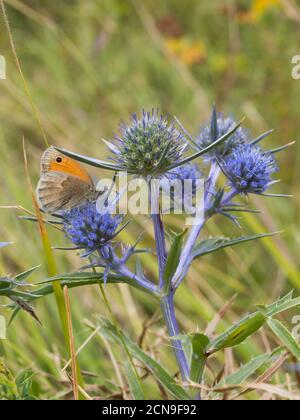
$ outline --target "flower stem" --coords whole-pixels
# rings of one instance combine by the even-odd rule
[[[205,201],[204,205],[206,210],[208,208],[210,203],[213,196],[213,192],[219,176],[221,171],[220,167],[216,161],[213,161],[211,165],[211,166],[208,177],[205,187],[205,195],[204,199]]]
[[[204,225],[205,221],[205,210],[209,207],[211,192],[214,188],[220,173],[220,170],[217,163],[213,161],[209,174],[204,197],[204,213],[203,215],[200,209],[202,205],[202,202],[199,208],[199,213],[197,217],[196,221],[190,231],[189,235],[181,253],[179,263],[172,279],[172,289],[176,290],[185,276],[192,262],[192,250],[197,239]]]
[[[165,243],[165,239],[163,225],[161,218],[162,217],[158,214],[156,215],[152,215],[152,219],[153,221],[155,238],[157,255],[158,256],[159,272],[159,287],[162,288],[163,286],[163,278],[165,266],[166,256]]]
[[[159,186],[156,182],[152,182],[150,180],[149,189],[151,208],[151,217],[153,222],[155,239],[157,255],[159,270],[159,288],[162,289],[164,284],[164,275],[166,256],[166,249],[164,229],[163,223],[161,217],[159,203]]]
[[[140,285],[141,288],[145,289],[149,292],[154,296],[158,295],[158,289],[156,285],[147,280],[141,278],[135,274],[125,265],[120,265],[118,269],[118,273],[125,276],[130,278]]]
[[[172,337],[179,336],[180,332],[175,315],[174,302],[174,294],[170,293],[161,299],[161,307],[171,341],[172,347],[174,351],[175,355],[180,371],[183,381],[188,381],[189,377],[189,367],[187,359],[183,349],[182,344],[180,339],[172,339]]]
[[[127,267],[126,263],[128,256],[120,258],[115,254],[111,245],[107,244],[99,249],[98,252],[101,261],[105,263],[109,269],[108,272],[112,269],[113,271],[122,276],[126,277],[131,280],[131,283],[134,282],[136,287],[137,287],[145,292],[147,292],[154,296],[157,296],[161,294],[159,289],[157,285],[149,281],[143,274],[141,275],[134,273]],[[106,282],[105,276],[103,276],[104,282],[105,284]]]

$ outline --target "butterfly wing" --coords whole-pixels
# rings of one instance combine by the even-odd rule
[[[82,204],[89,199],[93,192],[93,185],[85,182],[75,177],[59,172],[47,172],[42,175],[37,187],[37,195],[42,209],[49,213],[53,213],[73,208]]]
[[[89,184],[93,184],[92,180],[90,176],[84,168],[75,160],[65,156],[60,153],[53,147],[49,147],[43,154],[41,160],[41,175],[50,172],[55,172],[64,173],[79,179]]]
[[[43,154],[41,160],[41,176],[37,188],[37,195],[41,206],[43,210],[49,213],[53,213],[73,208],[82,204],[89,199],[94,199],[96,195],[94,183],[89,175],[81,165],[74,160],[60,154],[54,147],[49,147]]]

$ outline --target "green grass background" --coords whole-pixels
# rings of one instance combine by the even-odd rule
[[[219,217],[211,221],[203,235],[221,235],[235,236],[284,229],[280,236],[226,250],[203,258],[194,265],[177,295],[176,308],[181,328],[186,331],[202,330],[229,298],[238,292],[238,297],[226,316],[225,323],[237,320],[257,303],[269,303],[290,288],[300,289],[299,251],[299,180],[300,176],[299,117],[300,83],[291,77],[291,57],[300,53],[298,21],[282,4],[267,8],[256,19],[242,20],[242,12],[254,6],[252,1],[193,0],[160,2],[156,0],[44,1],[6,0],[6,5],[21,65],[50,143],[102,159],[109,154],[100,139],[113,137],[121,120],[127,121],[131,112],[158,107],[164,113],[179,116],[183,123],[194,135],[209,116],[213,102],[223,112],[246,118],[245,124],[255,136],[272,127],[276,131],[264,142],[270,149],[296,139],[296,145],[279,155],[281,184],[276,187],[276,191],[295,195],[292,199],[275,199],[249,198],[252,204],[264,212],[260,215],[243,217],[241,231]],[[43,140],[32,116],[30,106],[15,66],[4,24],[0,19],[0,54],[6,57],[8,79],[0,81],[0,205],[21,205],[32,210],[31,200],[26,183],[22,151],[22,135],[25,137],[31,177],[34,186],[38,180],[40,156],[44,148]],[[0,351],[14,374],[29,366],[35,371],[34,394],[41,398],[66,397],[71,387],[61,372],[66,356],[54,299],[49,297],[36,303],[36,310],[43,324],[42,328],[26,314],[20,314],[8,331],[8,339],[0,342]],[[41,263],[40,269],[30,278],[32,282],[39,282],[47,276],[44,257],[37,226],[16,218],[22,213],[12,210],[1,210],[0,241],[13,241],[14,245],[0,251],[0,274],[16,273]],[[143,324],[158,310],[152,300],[123,286],[110,286],[105,288],[120,325],[134,339],[138,339]],[[115,373],[103,343],[97,337],[87,345],[78,358],[82,370],[91,374],[87,378],[90,393],[99,396],[117,392]],[[86,318],[94,322],[99,314],[107,316],[98,288],[94,286],[70,292],[77,347],[91,334],[83,322]],[[144,347],[155,355],[172,373],[176,373],[176,365],[165,337],[162,322],[159,318],[150,328]],[[166,41],[171,37],[189,44],[201,43],[205,50],[204,57],[192,64],[173,54]],[[265,350],[266,343],[259,335],[234,351],[236,365]],[[132,243],[142,229],[146,230],[143,245],[153,245],[153,233],[147,219],[142,217],[138,223],[134,223],[121,235],[126,242]],[[82,263],[76,254],[54,251],[59,272],[75,271]],[[61,245],[66,242],[60,233],[50,229],[51,245]],[[146,381],[148,397],[159,396],[156,384],[149,377]],[[148,273],[156,273],[154,257],[147,256],[142,259]],[[122,362],[124,356],[119,347],[114,347],[116,358]],[[285,317],[285,324],[291,329],[291,313]],[[166,219],[167,223],[176,228],[174,218]],[[108,175],[100,171],[93,171],[97,177]],[[1,312],[8,319],[9,311],[1,308]],[[215,364],[222,363],[221,355]]]

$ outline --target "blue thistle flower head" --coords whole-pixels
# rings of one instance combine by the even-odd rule
[[[114,160],[122,167],[132,173],[146,178],[155,175],[160,175],[166,172],[169,166],[179,161],[187,145],[186,141],[182,134],[175,128],[173,120],[170,123],[168,119],[160,115],[158,111],[147,112],[143,111],[141,118],[138,118],[137,114],[133,114],[131,118],[131,124],[127,126],[121,126],[120,135],[116,137],[116,143],[110,148],[114,155]]]
[[[184,165],[176,167],[176,168],[166,174],[166,177],[170,180],[178,179],[179,180],[183,182],[185,180],[189,180],[191,181],[192,189],[192,194],[195,195],[197,187],[197,180],[202,179],[203,175],[198,165],[193,163],[189,163]]]
[[[272,153],[263,151],[259,146],[248,144],[246,145],[241,145],[233,150],[231,154],[221,162],[221,166],[225,175],[227,176],[230,186],[241,192],[246,194],[249,193],[262,194],[272,183],[272,175],[279,169]]]
[[[74,245],[84,249],[89,253],[99,250],[109,242],[112,240],[116,233],[116,231],[122,220],[122,216],[114,216],[108,213],[100,213],[97,211],[96,204],[90,202],[80,207],[74,208],[63,213],[62,217],[63,217],[64,230],[67,237]]]
[[[200,149],[203,149],[209,146],[219,138],[223,136],[233,129],[237,122],[231,116],[225,117],[220,113],[218,116],[215,113],[215,119],[211,121],[211,123],[204,126],[200,129],[200,133],[196,138],[196,142]],[[235,147],[248,143],[248,132],[245,128],[239,127],[229,138],[206,154],[205,156],[206,160],[219,159],[224,158],[230,154]]]

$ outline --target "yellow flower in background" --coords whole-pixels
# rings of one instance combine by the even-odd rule
[[[180,37],[182,38],[170,38],[165,41],[166,48],[180,60],[187,65],[191,65],[199,63],[206,59],[207,55],[206,48],[204,44],[199,40],[195,41],[189,40],[191,39]]]
[[[242,22],[253,23],[258,21],[272,8],[276,7],[280,7],[280,0],[252,0],[250,8],[248,11],[240,13],[239,16],[239,20]]]
[[[263,16],[266,11],[270,8],[275,6],[275,7],[280,5],[280,1],[278,0],[254,0],[252,5],[251,12],[254,18],[258,19]]]

